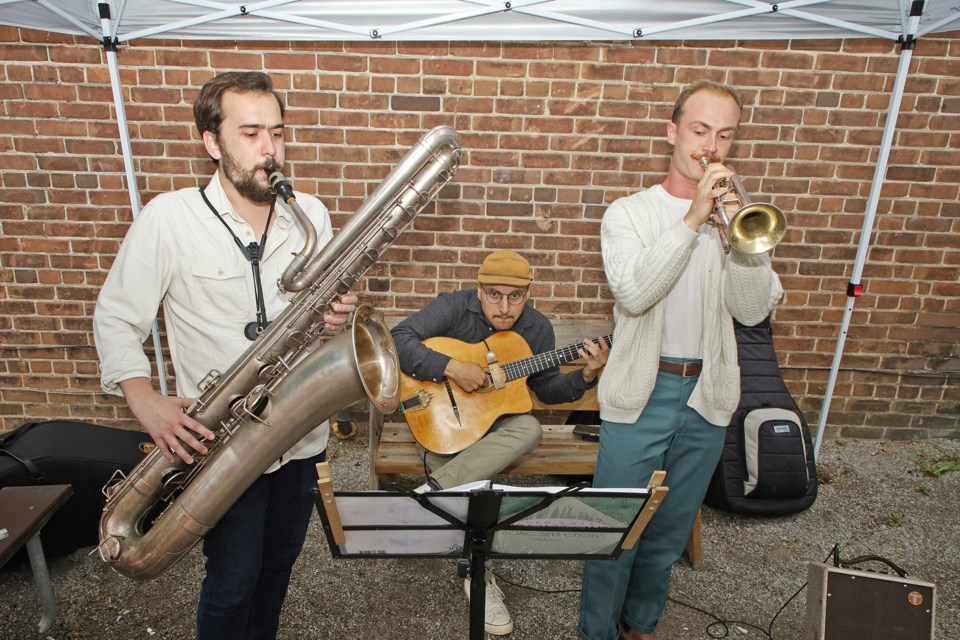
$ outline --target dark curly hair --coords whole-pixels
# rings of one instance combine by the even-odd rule
[[[273,88],[272,78],[263,72],[228,72],[217,75],[204,84],[193,106],[195,121],[200,134],[209,131],[216,135],[220,134],[220,128],[223,118],[222,95],[228,91],[234,91],[240,93],[252,93],[271,94],[277,99],[282,117],[285,111],[285,106],[282,98]]]

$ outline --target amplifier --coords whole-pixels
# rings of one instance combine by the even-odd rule
[[[892,575],[881,574],[811,562],[808,569],[806,640],[934,640],[936,591],[934,584]]]

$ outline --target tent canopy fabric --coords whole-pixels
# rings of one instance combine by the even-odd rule
[[[749,0],[684,0],[676,2],[641,0],[365,0],[23,0],[0,0],[0,24],[102,38],[104,18],[109,18],[109,35],[119,43],[141,38],[319,41],[369,40],[374,39],[429,41],[538,41],[664,39],[750,40],[769,39],[815,39],[869,37],[895,40],[908,34],[909,15],[920,5],[923,11],[915,37],[956,28],[960,14],[947,0],[788,0],[778,3]]]

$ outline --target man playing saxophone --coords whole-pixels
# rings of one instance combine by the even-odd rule
[[[203,86],[194,105],[195,120],[205,149],[217,170],[206,185],[159,195],[148,204],[130,227],[98,298],[93,322],[104,391],[122,394],[131,411],[170,462],[177,456],[190,465],[196,454],[205,454],[214,432],[184,413],[200,393],[199,385],[210,370],[226,371],[267,325],[284,311],[292,295],[276,286],[286,265],[308,237],[285,202],[275,197],[267,181],[271,173],[284,169],[284,106],[268,75],[258,72],[236,72],[217,75]],[[325,455],[328,427],[324,422],[283,455],[251,486],[204,538],[205,572],[197,613],[198,639],[275,638],[294,562],[302,549],[313,504],[310,492],[316,481],[315,466]],[[150,382],[150,365],[142,346],[161,303],[179,397],[165,397],[154,391]],[[327,209],[314,197],[298,193],[296,199],[323,245],[333,237]],[[323,317],[327,331],[342,327],[355,307],[356,296],[347,293],[334,301]]]
[[[740,398],[737,346],[732,317],[749,326],[764,320],[782,295],[782,288],[766,254],[754,255],[735,251],[725,256],[716,228],[709,225],[716,199],[726,195],[732,172],[723,162],[732,146],[740,122],[742,103],[733,88],[702,80],[680,91],[666,135],[673,149],[669,171],[663,183],[614,202],[604,214],[601,227],[601,245],[606,277],[615,298],[615,332],[606,372],[598,384],[602,423],[594,487],[646,487],[654,470],[664,469],[669,492],[633,550],[623,553],[617,561],[586,561],[582,588],[579,633],[585,640],[651,640],[667,599],[672,565],[681,555],[722,450],[725,431]]]

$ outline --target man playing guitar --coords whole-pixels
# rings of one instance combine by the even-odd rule
[[[425,307],[396,326],[392,332],[398,351],[400,367],[405,375],[417,380],[448,385],[450,398],[463,393],[479,396],[497,384],[496,366],[489,366],[489,360],[462,358],[430,348],[423,342],[442,337],[481,347],[479,352],[496,355],[492,346],[498,332],[514,332],[523,338],[532,354],[542,354],[555,349],[555,335],[549,320],[541,313],[526,304],[532,277],[529,262],[515,251],[496,251],[486,257],[478,271],[478,288],[441,294]],[[542,428],[534,416],[525,413],[500,416],[483,436],[463,450],[447,456],[425,450],[424,458],[428,481],[416,491],[439,490],[489,478],[537,447],[542,435]],[[584,340],[575,352],[586,361],[582,369],[564,374],[557,366],[552,366],[526,377],[526,384],[546,405],[574,401],[595,384],[609,352],[607,341]],[[486,633],[505,635],[513,631],[513,624],[493,575],[493,571],[487,567],[485,626]],[[496,404],[495,395],[491,394],[490,402]],[[465,582],[465,589],[469,596],[469,582]]]

